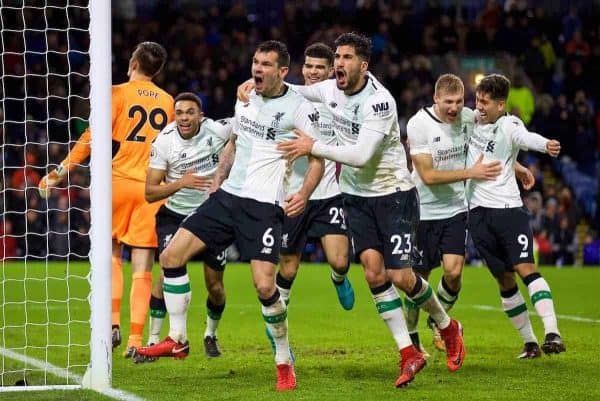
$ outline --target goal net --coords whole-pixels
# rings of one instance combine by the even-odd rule
[[[89,2],[85,0],[0,0],[1,87],[0,120],[0,161],[2,165],[0,183],[0,391],[47,389],[107,388],[110,383],[110,205],[110,162],[110,2]],[[61,185],[46,198],[41,197],[37,189],[40,178],[56,168],[91,121],[93,132],[103,133],[104,141],[93,141],[91,161],[72,170]],[[104,191],[94,191],[94,187],[104,187]],[[94,208],[99,203],[105,208]]]

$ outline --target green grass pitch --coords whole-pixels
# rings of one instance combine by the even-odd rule
[[[456,400],[600,400],[600,308],[597,289],[600,282],[600,269],[540,269],[551,286],[559,319],[559,325],[567,347],[566,354],[525,361],[515,359],[522,347],[520,337],[501,310],[497,286],[485,268],[466,268],[460,298],[451,314],[463,323],[468,356],[461,370],[453,374],[447,371],[443,354],[436,352],[431,344],[431,335],[421,318],[421,338],[431,355],[426,367],[408,388],[396,389],[393,384],[398,375],[398,354],[390,334],[377,314],[360,266],[352,265],[350,277],[356,292],[356,304],[352,311],[346,312],[340,307],[325,265],[303,265],[293,288],[289,310],[289,337],[297,359],[298,390],[282,394],[274,392],[275,370],[271,349],[266,338],[259,304],[252,284],[248,264],[229,264],[225,276],[227,303],[218,334],[223,354],[221,358],[207,359],[203,353],[202,338],[205,322],[205,291],[200,265],[192,264],[189,268],[193,294],[188,319],[191,353],[185,361],[163,359],[151,364],[136,365],[121,357],[123,345],[113,355],[113,386],[148,400],[166,401],[213,400],[423,400],[449,401]],[[24,345],[25,334],[29,345],[27,356],[64,367],[67,360],[75,364],[84,364],[88,355],[89,327],[84,323],[76,323],[70,331],[63,325],[68,319],[85,321],[88,317],[85,298],[88,290],[87,281],[69,275],[69,286],[60,279],[68,273],[86,274],[87,264],[71,263],[68,270],[65,263],[48,264],[28,264],[28,284],[10,280],[24,277],[22,266],[5,264],[0,269],[0,299],[4,304],[0,319],[0,345],[9,348]],[[0,400],[106,400],[110,398],[88,391],[54,391],[50,392],[0,393]],[[0,355],[2,384],[11,385],[24,375],[11,373],[12,369],[25,367],[23,363]],[[127,335],[129,266],[125,264],[126,294],[123,300],[123,335]],[[26,376],[29,384],[39,384],[45,376],[33,371]],[[540,318],[531,316],[539,341],[544,340]],[[55,279],[37,282],[34,278],[47,271]],[[434,289],[440,277],[440,269],[436,269],[431,280]],[[61,302],[67,290],[73,298],[82,298],[68,303]],[[48,350],[31,348],[42,345],[48,340],[53,345]],[[48,373],[48,382],[61,383],[66,382]],[[54,300],[45,305],[40,303],[47,294]],[[69,333],[72,343],[80,346],[65,347]],[[25,322],[27,309],[27,330],[15,327]],[[74,368],[73,373],[81,375],[84,368]],[[21,304],[26,292],[29,303]],[[48,327],[44,321],[57,322]]]

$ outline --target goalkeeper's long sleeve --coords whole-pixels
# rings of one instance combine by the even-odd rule
[[[65,158],[60,164],[63,167],[70,171],[83,163],[83,161],[89,157],[90,153],[91,132],[89,128],[87,128],[78,140]]]

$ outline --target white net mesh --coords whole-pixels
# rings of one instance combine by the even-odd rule
[[[63,159],[86,127],[89,114],[89,15],[87,1],[59,0],[53,1],[1,0],[0,37],[2,55],[0,148],[2,169],[0,195],[0,262],[0,386],[11,386],[25,382],[30,385],[76,384],[89,362],[90,326],[89,285],[89,173],[87,164],[71,171],[61,188],[54,190],[48,199],[40,198],[37,188],[38,182]]]

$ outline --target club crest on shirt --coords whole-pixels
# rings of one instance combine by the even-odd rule
[[[285,112],[277,112],[273,117],[274,119],[271,124],[272,127],[277,128],[278,128],[282,118],[284,116]]]
[[[355,122],[358,118],[358,112],[360,108],[360,104],[357,104],[353,106],[353,119]]]

